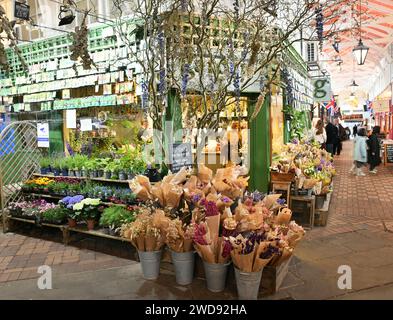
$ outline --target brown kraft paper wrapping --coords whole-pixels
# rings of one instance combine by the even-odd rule
[[[232,251],[233,256],[231,252],[232,259],[237,267],[238,267],[238,269],[244,272],[252,272],[253,268],[254,259],[255,253],[255,247],[254,249],[251,253],[247,254],[243,254],[237,253]]]
[[[184,239],[184,252],[188,252],[193,251],[193,243],[191,239]]]
[[[137,249],[140,251],[145,251],[145,240],[144,236],[140,236],[136,238]]]
[[[213,253],[214,252],[216,252],[217,248],[219,235],[220,219],[220,215],[216,215],[214,216],[206,217],[205,220],[206,220],[206,224],[208,228],[211,241],[211,245]]]
[[[215,263],[215,258],[210,246],[211,245],[201,245],[196,243],[194,246],[196,250],[202,259],[204,261],[208,263]]]
[[[254,262],[253,271],[251,272],[258,272],[260,271],[270,262],[271,258],[267,259],[261,259],[260,256],[262,252],[264,252],[269,244],[268,242],[264,242],[259,244],[258,248],[255,253],[255,258]]]
[[[146,236],[145,239],[145,250],[148,251],[154,251],[156,250],[157,240],[154,236]]]

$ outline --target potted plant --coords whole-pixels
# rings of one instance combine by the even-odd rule
[[[43,174],[48,174],[50,171],[51,159],[48,157],[43,157],[42,159],[41,157],[39,164],[40,162],[40,173]]]
[[[56,207],[58,208],[53,208],[45,211],[45,212],[42,213],[42,221],[45,222],[53,224],[63,224],[67,217],[67,209],[66,209],[62,207]]]
[[[106,165],[105,170],[105,179],[111,179],[114,174],[117,167],[117,164],[113,161],[111,161]]]
[[[67,213],[68,223],[70,227],[76,227],[76,226],[81,214],[81,210],[74,210],[74,205],[81,202],[84,198],[82,195],[78,195],[73,197],[68,196],[64,198],[59,201],[59,205],[64,208],[67,209]]]
[[[97,170],[95,170],[95,165],[96,167],[95,160],[93,159],[88,159],[85,163],[84,168],[86,175],[93,179],[97,177]]]
[[[76,177],[80,177],[85,176],[85,170],[83,170],[86,162],[88,161],[88,157],[83,155],[76,155],[75,157],[74,155],[75,167],[75,171]]]
[[[61,171],[61,175],[64,176],[68,176],[69,174],[69,170],[67,158],[63,158],[59,160],[59,163]]]
[[[96,220],[98,219],[100,212],[100,207],[99,207],[101,202],[100,199],[98,199],[86,198],[81,201],[73,206],[73,209],[77,211],[81,211],[82,212],[81,217],[85,220],[87,224],[88,230],[93,230],[95,226]]]
[[[61,169],[60,168],[61,165],[60,164],[61,160],[57,158],[53,158],[55,159],[52,159],[52,168],[54,176],[60,176]]]
[[[69,171],[69,176],[73,177],[75,176],[75,172],[74,167],[75,169],[75,164],[74,157],[72,156],[68,156],[70,157],[66,157],[65,160],[67,164]]]
[[[116,235],[120,231],[120,227],[125,223],[129,223],[135,220],[135,212],[119,206],[114,205],[104,209],[99,221],[99,225],[105,228],[109,229],[109,234]]]
[[[100,177],[104,177],[104,173],[107,165],[108,165],[111,160],[112,159],[106,158],[97,158],[95,161],[96,163],[97,177],[102,178]]]

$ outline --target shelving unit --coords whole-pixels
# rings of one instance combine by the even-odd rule
[[[56,176],[49,174],[44,174],[34,173],[33,175],[37,177],[44,177],[53,178],[60,177],[76,179],[81,180],[89,180],[94,181],[101,182],[118,183],[129,184],[130,180],[117,180],[101,178],[80,177],[64,176]]]

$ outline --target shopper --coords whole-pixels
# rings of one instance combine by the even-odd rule
[[[353,128],[353,137],[355,138],[357,134],[358,128],[356,124],[355,124]]]
[[[339,133],[339,138],[336,153],[339,156],[341,154],[342,148],[342,144],[346,139],[346,132],[344,127],[339,123],[337,118],[337,126]]]
[[[326,141],[326,149],[332,156],[336,153],[339,142],[340,142],[339,137],[339,130],[337,125],[338,123],[338,118],[334,119],[334,124],[329,121],[328,119],[328,123],[325,129],[326,129],[327,140]]]
[[[313,129],[313,137],[315,141],[319,143],[322,149],[326,149],[326,144],[327,138],[326,131],[323,124],[323,121],[319,119]]]
[[[357,136],[354,143],[353,158],[354,162],[350,172],[355,174],[358,176],[365,176],[364,172],[362,171],[362,167],[366,166],[367,164],[367,132],[365,128],[360,128],[358,131]]]
[[[369,158],[368,156],[370,167],[369,169],[371,174],[376,174],[378,170],[375,168],[381,164],[380,151],[380,142],[378,138],[378,136],[380,133],[380,126],[375,126],[373,129],[372,133],[369,138],[368,142],[369,150]]]

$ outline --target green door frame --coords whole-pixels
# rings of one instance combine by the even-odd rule
[[[270,96],[266,96],[263,106],[255,119],[251,121],[250,126],[250,177],[249,190],[258,190],[266,193],[269,189],[270,177],[271,149],[270,124]],[[249,111],[252,114],[256,104],[256,99],[254,99],[249,104]]]

